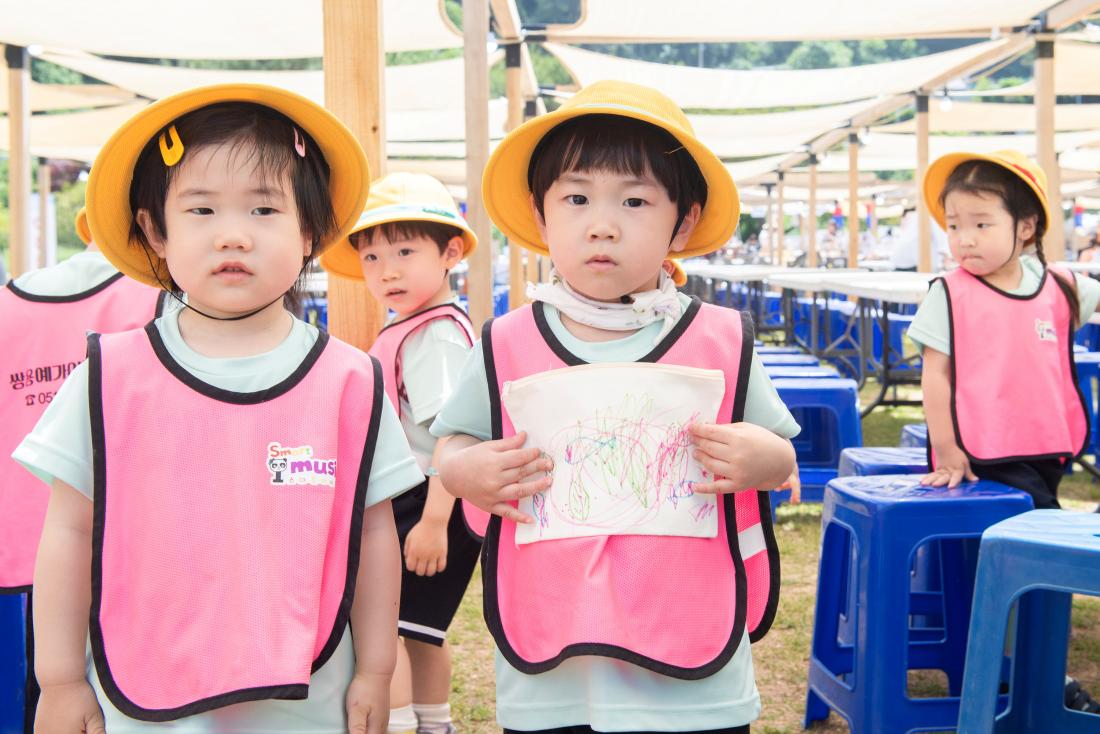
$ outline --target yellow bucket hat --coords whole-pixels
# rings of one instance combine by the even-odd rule
[[[197,88],[164,98],[143,109],[120,127],[100,150],[92,167],[87,186],[86,199],[90,232],[105,256],[124,274],[157,288],[171,281],[165,262],[130,237],[132,217],[129,196],[134,167],[143,148],[181,116],[210,105],[227,102],[253,103],[271,108],[286,116],[309,135],[320,148],[330,169],[330,191],[337,228],[333,241],[343,239],[354,224],[368,195],[370,176],[365,153],[354,135],[332,113],[306,98],[279,88],[255,84],[224,84]],[[180,142],[177,135],[170,147],[162,137],[162,151],[168,156]]]
[[[74,222],[75,231],[83,243],[88,246],[92,241],[92,235],[88,223],[87,211],[85,207],[81,207],[77,213]]]
[[[959,165],[972,160],[985,161],[1007,169],[1025,182],[1035,194],[1039,201],[1048,227],[1051,221],[1051,215],[1046,192],[1047,188],[1047,177],[1041,167],[1031,159],[1018,151],[1003,150],[987,154],[962,152],[944,155],[930,165],[925,176],[922,189],[925,203],[934,219],[941,227],[946,229],[946,215],[940,198],[949,177]]]
[[[348,238],[356,233],[383,224],[402,221],[415,221],[432,222],[452,226],[459,230],[464,241],[464,258],[477,246],[477,237],[458,209],[453,198],[442,183],[431,175],[400,172],[390,174],[372,183],[365,209],[346,237],[322,254],[319,262],[327,272],[350,279],[363,279],[358,253]]]
[[[740,206],[738,191],[727,169],[720,159],[695,137],[692,127],[686,116],[672,100],[650,88],[620,81],[602,81],[585,87],[554,111],[528,121],[508,134],[498,145],[491,156],[483,174],[483,196],[489,215],[509,240],[542,255],[550,255],[547,246],[541,239],[531,207],[528,174],[531,156],[541,139],[554,127],[568,120],[585,115],[601,114],[616,115],[646,122],[661,128],[677,139],[698,165],[708,187],[707,203],[687,245],[677,256],[685,258],[706,254],[719,248],[729,240],[738,225]]]

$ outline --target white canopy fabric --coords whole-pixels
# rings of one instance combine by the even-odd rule
[[[85,50],[93,53],[133,57],[197,59],[260,59],[321,57],[323,49],[323,17],[321,0],[189,0],[185,3],[162,0],[32,0],[0,0],[0,42],[25,46],[35,45]],[[443,0],[385,0],[383,10],[385,51],[455,48],[462,46],[462,37],[443,13]]]
[[[133,93],[107,85],[82,85],[41,84],[31,81],[29,86],[28,101],[31,112],[81,109],[116,105],[134,99]],[[7,113],[9,94],[8,90],[9,78],[8,74],[0,74],[0,112]]]
[[[1092,43],[1081,41],[1059,39],[1055,44],[1054,71],[1056,94],[1068,96],[1079,95],[1100,95],[1100,74],[1096,73],[1100,65],[1100,43]],[[1019,86],[965,93],[965,96],[1033,96],[1036,90],[1034,79]]]
[[[584,0],[581,22],[573,26],[551,26],[546,30],[549,40],[576,43],[797,41],[801,40],[929,37],[941,35],[989,36],[992,28],[1005,29],[1028,25],[1037,14],[1056,4],[1056,0],[927,0],[917,3],[869,2],[865,0],[780,0],[764,3],[731,3],[727,0],[696,0],[641,8],[638,0]]]
[[[157,99],[198,86],[225,83],[256,83],[279,86],[323,104],[323,71],[264,71],[199,69],[110,60],[83,53],[49,50],[36,54],[41,58],[151,99]],[[464,60],[460,57],[447,60],[386,67],[386,110],[418,110],[463,109],[465,104],[464,81]]]
[[[929,104],[929,124],[931,132],[989,132],[1034,131],[1036,124],[1036,113],[1033,104],[958,102],[952,101],[948,109],[944,109],[935,99]],[[1100,130],[1100,104],[1062,104],[1055,107],[1055,126],[1057,131]],[[903,122],[875,127],[874,131],[897,133],[913,133],[916,128],[915,118]]]
[[[614,79],[642,84],[657,88],[686,109],[748,109],[828,105],[912,91],[939,75],[1006,44],[1006,39],[973,44],[957,49],[898,61],[843,68],[803,70],[733,70],[690,67],[632,60],[558,44],[546,44],[546,48],[557,57],[581,86],[602,80]],[[645,15],[634,10],[630,16]],[[832,7],[825,2],[820,7]]]

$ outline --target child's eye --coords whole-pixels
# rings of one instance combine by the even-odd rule
[[[637,208],[642,207],[645,203],[644,199],[638,198],[636,197],[632,197],[625,200],[624,204],[629,208]]]
[[[265,216],[269,216],[276,213],[277,211],[274,207],[257,207],[252,210],[253,215]]]
[[[363,259],[367,262],[374,262],[379,258],[374,254],[368,253],[363,256]]]
[[[213,209],[208,207],[194,207],[186,211],[189,213],[200,215],[203,216],[208,216],[214,213]]]
[[[414,250],[410,248],[400,248],[398,255],[404,257],[413,254]]]
[[[583,195],[575,194],[566,196],[566,201],[571,204],[579,206],[583,205],[587,203],[587,197]]]

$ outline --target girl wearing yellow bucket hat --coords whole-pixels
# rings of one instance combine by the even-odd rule
[[[160,731],[162,722],[186,718],[189,730],[214,732],[379,730],[386,711],[395,634],[399,555],[389,500],[423,479],[383,391],[382,371],[368,356],[295,318],[282,303],[307,262],[352,227],[367,196],[369,176],[363,152],[349,131],[325,109],[287,91],[253,84],[193,89],[152,104],[122,126],[103,148],[92,169],[87,192],[91,235],[109,259],[131,277],[173,292],[184,304],[138,330],[88,337],[88,360],[74,370],[29,438],[35,454],[25,463],[54,487],[36,567],[39,671],[44,671],[39,723],[46,730],[102,725],[109,731]],[[93,660],[85,669],[84,638],[90,633]]]
[[[761,637],[774,618],[779,572],[766,492],[788,478],[795,458],[788,439],[799,430],[754,357],[752,320],[677,293],[668,270],[668,258],[703,254],[722,246],[734,232],[739,210],[736,188],[722,162],[696,138],[686,117],[671,100],[647,87],[606,81],[585,88],[555,111],[522,125],[500,142],[486,168],[482,191],[491,216],[512,242],[552,258],[554,282],[529,289],[533,302],[487,324],[454,391],[433,425],[433,434],[453,436],[443,449],[442,479],[449,490],[493,514],[484,540],[485,617],[500,653],[497,668],[497,719],[507,732],[575,727],[603,731],[745,731],[759,710],[748,643]],[[625,510],[590,520],[607,497],[605,480],[656,514],[700,513],[717,521],[703,539],[659,523],[640,532]],[[659,417],[683,408],[682,400],[700,401],[694,424],[675,427]],[[688,390],[675,400],[670,394],[706,376],[717,380],[721,399]],[[691,641],[668,624],[668,609],[691,609]],[[642,423],[654,430],[679,431],[680,439],[663,444],[631,433]],[[570,436],[587,426],[597,429],[592,441],[560,442],[550,436]],[[751,550],[730,540],[739,535],[756,539]],[[520,385],[532,386],[520,403],[511,402]],[[524,425],[521,411],[544,418]],[[668,474],[666,460],[680,468]]]
[[[404,643],[398,646],[398,663],[391,690],[390,731],[446,734],[451,722],[448,698],[451,687],[450,649],[445,636],[464,596],[480,552],[480,544],[468,533],[461,506],[446,492],[434,469],[441,444],[427,429],[456,382],[476,335],[465,311],[456,302],[448,274],[478,243],[444,184],[429,175],[398,172],[373,182],[366,208],[347,240],[328,250],[320,260],[330,275],[364,279],[374,298],[397,315],[380,331],[369,352],[382,366],[386,390],[421,468],[429,477],[421,486],[393,500],[394,515],[404,558],[398,628]]]
[[[1023,252],[1040,242],[1052,215],[1046,198],[1046,175],[1033,161],[1013,150],[987,154],[959,153],[942,157],[931,165],[923,183],[924,199],[936,221],[946,229],[951,253],[959,268],[934,281],[908,333],[923,351],[924,398],[934,470],[923,479],[926,484],[954,486],[965,479],[990,478],[1030,492],[1037,508],[1058,508],[1057,491],[1066,461],[1079,454],[1087,441],[1086,413],[1078,387],[1072,352],[1074,329],[1089,318],[1100,299],[1100,283],[1047,266],[1041,247],[1031,256]]]

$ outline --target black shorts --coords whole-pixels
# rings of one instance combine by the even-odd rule
[[[1019,461],[990,464],[971,463],[971,468],[975,475],[982,479],[994,481],[1025,491],[1033,498],[1035,509],[1059,509],[1060,505],[1057,498],[1058,488],[1065,471],[1066,463],[1061,459],[1045,459],[1041,460]]]
[[[439,646],[445,641],[445,634],[459,607],[479,557],[481,546],[468,532],[463,516],[461,503],[456,500],[448,525],[448,543],[447,562],[445,570],[430,577],[417,575],[407,570],[402,557],[402,575],[398,634],[403,637]],[[406,537],[421,518],[427,497],[428,485],[427,481],[392,500],[398,535],[403,550]]]

